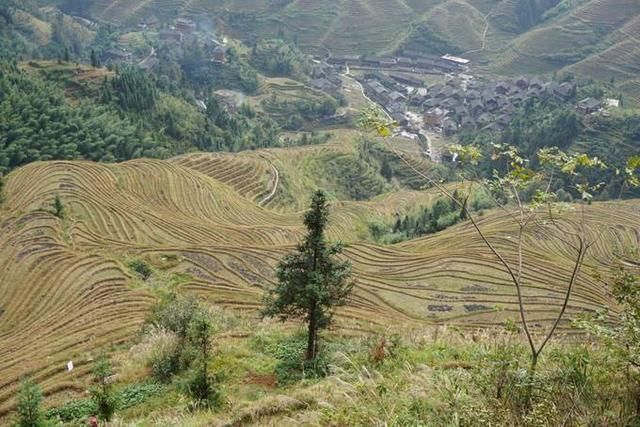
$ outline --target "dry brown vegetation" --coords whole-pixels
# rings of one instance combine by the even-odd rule
[[[139,160],[112,165],[83,162],[50,162],[29,164],[6,178],[0,225],[0,416],[8,414],[20,377],[29,373],[55,401],[71,392],[83,392],[92,357],[99,348],[113,348],[134,338],[154,299],[147,288],[154,283],[140,283],[128,269],[124,258],[142,258],[164,274],[182,273],[181,289],[192,291],[221,306],[250,312],[259,307],[263,288],[274,281],[273,267],[300,237],[302,231],[299,213],[279,209],[277,198],[271,204],[277,209],[261,208],[255,203],[268,187],[269,163],[295,165],[306,150],[328,150],[323,146],[238,155],[194,155],[168,161]],[[345,255],[352,261],[357,282],[350,304],[339,313],[338,325],[346,334],[390,325],[448,323],[469,326],[490,326],[517,315],[515,292],[505,273],[469,224],[464,223],[432,236],[392,246],[376,246],[361,241],[358,231],[369,218],[389,218],[398,207],[432,199],[435,193],[430,190],[390,194],[369,202],[335,202],[329,236],[349,243]],[[588,273],[609,266],[616,252],[640,243],[640,202],[596,203],[585,211],[590,232],[605,231],[599,244],[592,249],[579,278],[567,312],[570,319],[583,310],[594,310],[611,304],[611,299]],[[563,299],[562,285],[571,271],[567,249],[539,236],[529,235],[527,258],[536,264],[525,266],[524,291],[532,325],[537,330],[553,317]],[[497,247],[507,251],[514,245],[508,220],[499,214],[486,214],[478,223]],[[56,193],[64,203],[66,215],[62,220],[48,212]],[[73,359],[76,369],[67,373],[65,363]]]

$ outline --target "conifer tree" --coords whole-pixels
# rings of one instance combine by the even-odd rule
[[[18,427],[37,427],[43,425],[43,414],[41,409],[41,405],[43,398],[42,392],[39,386],[30,379],[27,378],[22,381],[20,389],[17,396],[17,409],[18,419],[16,425]]]
[[[90,390],[92,398],[95,404],[100,417],[106,421],[110,421],[116,410],[116,398],[113,391],[110,378],[113,374],[113,370],[110,362],[106,355],[104,354],[97,359],[93,369],[93,374],[96,385]]]
[[[64,206],[60,197],[56,194],[52,205],[53,211],[52,213],[57,217],[61,219],[65,218],[64,217]]]
[[[96,68],[100,66],[95,50],[92,49],[91,51],[90,58],[92,67]]]
[[[354,283],[350,280],[351,266],[349,261],[338,260],[337,256],[342,250],[342,245],[326,242],[325,231],[330,217],[325,192],[317,191],[313,196],[310,209],[304,216],[304,223],[307,229],[307,234],[294,252],[286,256],[279,264],[277,270],[278,284],[266,294],[263,315],[270,317],[277,317],[283,321],[292,318],[302,318],[308,324],[308,334],[306,360],[315,359],[318,350],[317,339],[319,329],[325,328],[330,324],[335,307],[344,305]]]

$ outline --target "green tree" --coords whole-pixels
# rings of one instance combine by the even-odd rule
[[[215,384],[209,373],[209,358],[211,346],[211,335],[213,331],[213,326],[207,312],[201,309],[197,311],[191,320],[189,328],[189,338],[191,343],[197,350],[199,359],[195,374],[189,384],[189,393],[199,404],[209,408],[218,406],[221,401],[221,395],[215,386]]]
[[[52,210],[53,208],[52,214],[61,219],[63,219],[65,214],[64,209],[64,205],[60,197],[56,193],[54,200],[52,204]]]
[[[381,175],[388,181],[389,181],[393,178],[393,174],[394,174],[393,170],[387,159],[386,158],[382,160],[381,171]]]
[[[99,61],[97,57],[96,51],[93,49],[92,48],[90,56],[91,66],[95,68],[99,67],[100,66]]]
[[[96,361],[93,370],[94,381],[96,384],[90,391],[92,400],[94,401],[99,416],[106,421],[109,421],[115,413],[117,403],[115,395],[113,391],[111,376],[113,375],[113,370],[110,362],[106,354],[102,354]]]
[[[16,425],[18,427],[38,427],[44,424],[44,417],[41,409],[41,405],[43,398],[42,392],[39,386],[29,378],[26,378],[22,381],[20,389],[17,395],[17,409],[18,419]]]
[[[304,224],[307,229],[307,234],[294,252],[286,256],[277,267],[278,284],[265,294],[265,307],[262,314],[268,317],[277,317],[283,321],[292,318],[303,318],[308,325],[308,335],[305,360],[315,359],[318,350],[317,341],[319,329],[327,327],[330,323],[334,309],[345,304],[354,283],[350,280],[351,266],[350,261],[341,261],[336,256],[342,252],[342,245],[327,243],[325,232],[330,216],[325,193],[319,190],[313,195],[309,211],[304,216]]]
[[[117,71],[116,77],[111,80],[111,88],[114,92],[118,101],[118,105],[125,111],[133,111],[139,113],[146,111],[152,110],[156,103],[158,96],[158,91],[153,80],[145,73],[136,67],[126,66]]]
[[[130,268],[141,276],[145,281],[151,276],[153,272],[149,264],[142,260],[136,259],[128,263],[129,268]]]

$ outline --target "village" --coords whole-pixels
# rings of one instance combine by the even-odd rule
[[[452,55],[430,55],[411,50],[403,50],[398,55],[381,57],[350,55],[330,55],[315,58],[308,86],[337,98],[344,95],[344,77],[351,78],[358,82],[364,96],[381,107],[397,125],[396,135],[419,141],[425,148],[424,155],[438,161],[445,160],[450,156],[435,152],[430,140],[451,137],[464,130],[502,131],[510,124],[519,108],[529,100],[554,98],[560,102],[571,103],[580,114],[587,115],[599,112],[607,115],[607,109],[619,106],[619,100],[587,98],[576,100],[577,85],[571,81],[548,81],[536,76],[505,80],[487,80],[475,78],[470,60]],[[156,18],[139,21],[138,30],[143,33],[151,32],[157,35],[158,45],[179,51],[186,38],[197,40],[204,48],[206,61],[214,65],[227,63],[228,57],[227,40],[215,34],[212,23],[197,23],[191,19],[178,18],[170,26],[162,26]],[[137,57],[123,48],[112,48],[103,52],[101,59],[104,64],[134,64],[148,71],[158,66],[159,60],[155,47],[145,57]],[[233,109],[238,104],[225,95],[221,101]],[[207,107],[202,100],[197,100],[197,106],[203,110]]]
[[[575,101],[577,89],[575,82],[546,81],[539,77],[521,77],[514,79],[497,81],[476,79],[471,73],[471,60],[450,55],[436,56],[405,50],[397,57],[374,58],[351,55],[344,55],[326,58],[324,62],[334,68],[334,74],[340,73],[349,75],[359,82],[366,97],[380,106],[398,125],[396,135],[421,141],[429,147],[423,154],[436,160],[445,160],[451,156],[433,153],[429,139],[452,136],[464,130],[481,130],[496,132],[504,130],[511,122],[520,107],[531,99],[544,99],[553,98],[560,102],[573,104],[580,114],[589,115],[600,112],[607,115],[607,108],[619,107],[619,100],[587,98]],[[335,77],[330,82],[328,77],[312,80],[314,87],[324,90],[336,90]],[[424,76],[440,77],[441,82],[429,84],[425,82]],[[323,74],[330,77],[330,71]]]

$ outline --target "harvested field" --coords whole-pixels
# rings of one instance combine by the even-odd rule
[[[329,145],[292,149],[268,150],[242,155],[192,155],[166,161],[138,160],[112,165],[78,162],[41,162],[28,165],[8,175],[0,221],[0,418],[13,407],[12,399],[20,377],[30,373],[53,399],[83,390],[90,360],[99,349],[121,345],[134,337],[154,300],[144,287],[132,286],[134,279],[122,260],[124,256],[142,258],[166,273],[183,273],[180,289],[196,293],[219,305],[250,312],[258,308],[264,287],[274,282],[274,266],[302,234],[299,209],[281,209],[277,197],[264,208],[255,202],[269,188],[269,163],[291,174],[306,151],[336,151]],[[391,246],[376,246],[362,241],[359,232],[371,218],[390,218],[398,211],[436,198],[434,190],[389,193],[366,202],[346,201],[334,203],[329,237],[348,243],[345,255],[352,261],[357,284],[350,302],[338,315],[338,326],[346,331],[366,331],[392,324],[448,322],[465,326],[489,326],[516,316],[515,292],[506,274],[469,225],[464,223],[428,237]],[[586,211],[591,232],[604,230],[603,238],[590,254],[569,306],[569,317],[611,305],[611,299],[589,273],[609,266],[615,252],[640,243],[640,203],[634,202],[595,204]],[[543,236],[528,236],[524,281],[531,322],[540,329],[557,311],[571,266],[569,248]],[[514,244],[510,237],[514,232],[504,215],[486,213],[479,223],[496,246],[508,252]],[[67,216],[63,221],[48,212],[56,193],[66,206]],[[76,369],[67,373],[65,363],[73,359]]]

